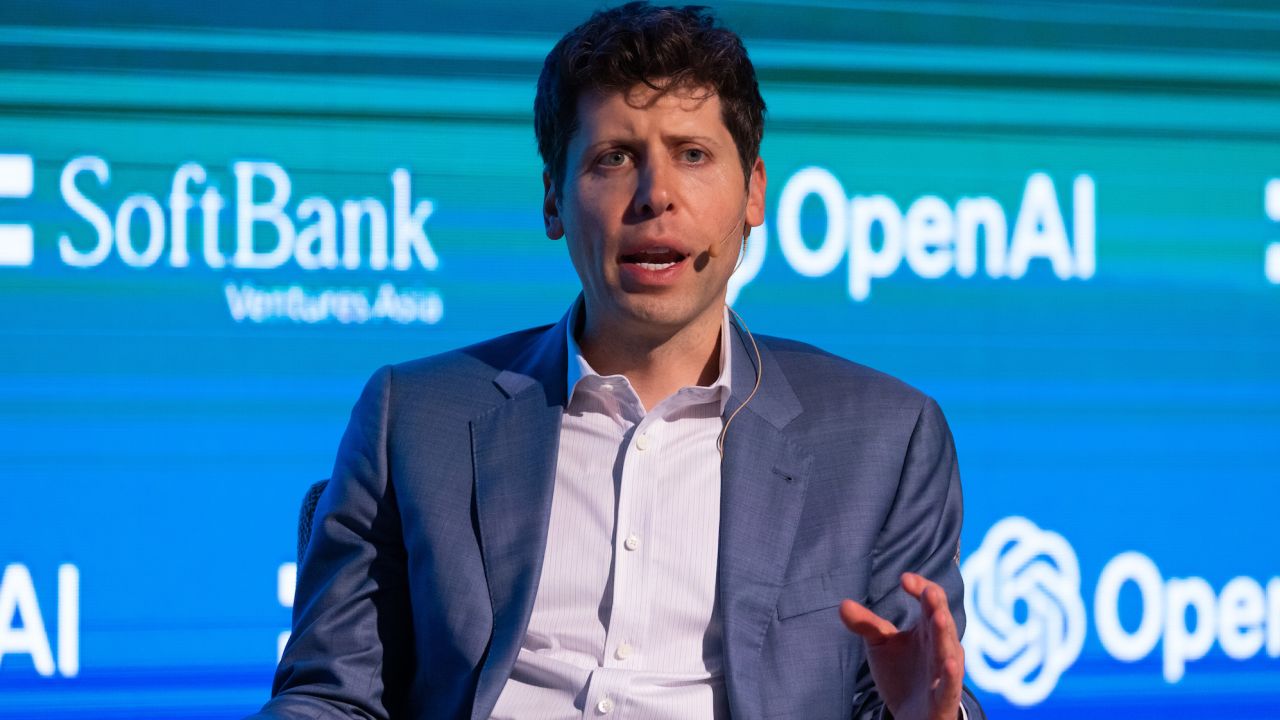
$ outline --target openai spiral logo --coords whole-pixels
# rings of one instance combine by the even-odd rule
[[[1041,702],[1051,693],[1062,673],[1078,658],[1085,638],[1086,620],[1081,594],[1078,561],[1072,548],[1061,535],[1041,529],[1023,517],[1008,517],[995,524],[987,533],[980,548],[967,559],[961,571],[965,579],[965,608],[969,620],[963,641],[969,675],[980,688],[1000,693],[1013,704],[1026,706]]]

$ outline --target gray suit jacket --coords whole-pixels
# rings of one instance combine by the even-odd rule
[[[533,606],[547,534],[562,409],[566,403],[566,355],[562,334],[544,326],[445,354],[380,369],[370,380],[353,411],[298,574],[293,631],[275,677],[272,697],[257,718],[412,718],[426,720],[487,718],[512,670]],[[874,718],[882,711],[867,668],[863,642],[843,628],[836,610],[842,598],[855,598],[901,627],[914,622],[919,606],[899,588],[900,572],[913,570],[943,585],[963,631],[962,583],[956,560],[962,513],[960,485],[952,437],[934,401],[888,376],[796,342],[758,336],[761,389],[731,424],[724,445],[717,593],[723,625],[725,681],[732,715],[736,720]],[[725,415],[741,405],[755,382],[757,356],[740,330],[734,328],[732,395]],[[964,700],[971,719],[983,716],[968,694]]]

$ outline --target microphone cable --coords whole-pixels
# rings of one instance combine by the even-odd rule
[[[758,345],[753,335],[740,315],[726,304],[726,309],[733,317],[738,325],[746,334],[751,344],[754,354],[755,383],[747,398],[732,412],[726,421],[717,439],[717,448],[722,457],[724,453],[724,441],[730,425],[737,415],[743,410],[756,394],[761,386],[762,376],[762,360]],[[724,348],[724,352],[731,352],[731,348]]]

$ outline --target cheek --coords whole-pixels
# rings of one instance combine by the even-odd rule
[[[620,219],[614,219],[609,213],[608,206],[588,197],[581,197],[579,201],[566,208],[566,214],[562,216],[566,233],[572,254],[579,257],[596,257],[609,252],[607,245],[613,242],[620,224]]]

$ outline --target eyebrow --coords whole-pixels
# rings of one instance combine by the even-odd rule
[[[719,141],[709,136],[690,134],[673,134],[661,136],[666,145],[678,145],[692,142],[710,145],[718,145]],[[592,151],[604,146],[615,145],[630,146],[644,144],[639,137],[631,135],[620,135],[605,138],[587,145],[585,150]]]

